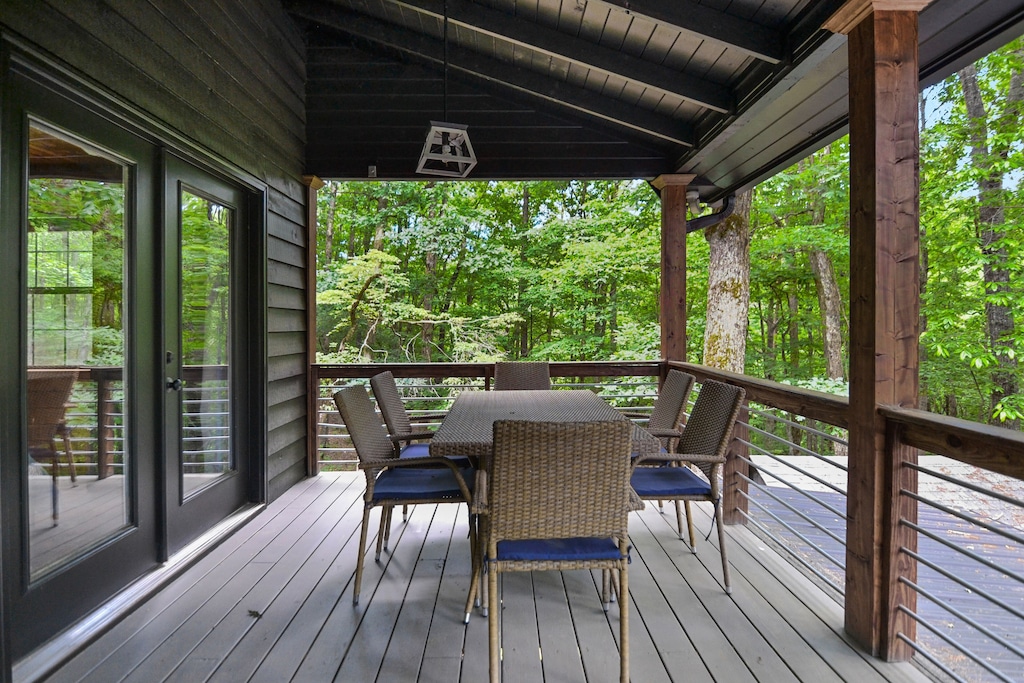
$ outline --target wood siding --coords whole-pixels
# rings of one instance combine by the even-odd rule
[[[9,34],[41,49],[156,120],[151,132],[174,143],[194,146],[192,151],[240,170],[266,184],[267,279],[268,457],[269,498],[274,499],[305,475],[305,402],[306,382],[306,189],[302,183],[305,148],[305,49],[302,35],[276,0],[4,0],[0,23]]]

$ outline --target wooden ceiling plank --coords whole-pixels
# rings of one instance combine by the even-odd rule
[[[671,26],[682,32],[700,37],[743,52],[760,60],[776,65],[785,59],[784,38],[780,33],[758,23],[740,18],[689,0],[675,0],[671,3],[660,0],[588,0],[613,7],[658,24]]]
[[[462,0],[447,0],[448,24],[468,29],[546,55],[568,60],[575,64],[607,74],[621,77],[682,98],[721,113],[729,112],[732,105],[732,94],[727,88],[718,83],[674,70],[539,24]],[[443,18],[442,5],[434,0],[386,0],[390,4],[438,18]],[[356,11],[363,6],[365,0],[345,0],[346,4]]]
[[[509,65],[464,49],[448,45],[448,67],[450,71],[467,75],[484,81],[501,85],[528,97],[535,98],[677,145],[689,146],[693,143],[692,129],[686,124],[603,96],[580,87],[558,82],[532,71]],[[287,10],[293,14],[354,37],[438,65],[444,64],[444,47],[441,41],[373,19],[328,7],[313,0],[292,0],[286,4]]]

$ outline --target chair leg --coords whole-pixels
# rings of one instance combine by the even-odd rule
[[[383,547],[384,551],[388,551],[389,548],[390,532],[392,524],[393,512],[394,507],[390,506],[387,509],[387,520],[384,529],[384,536]]]
[[[408,516],[408,505],[403,505],[402,509],[403,515],[403,522],[407,522]]]
[[[365,552],[370,511],[371,509],[370,505],[365,504],[360,534],[359,548],[357,558],[357,563],[356,572],[353,589],[353,605],[357,605],[359,600],[364,559]]]
[[[480,542],[478,532],[475,528],[477,520],[475,515],[469,514],[470,536],[471,568],[471,583],[469,591],[467,595],[464,618],[464,624],[469,624],[473,603],[477,598],[480,580],[480,565],[481,567],[479,547]]]
[[[606,569],[602,569],[602,603],[603,611],[608,612],[610,607],[611,597],[611,570]]]
[[[686,518],[688,529],[691,553],[696,554],[696,537],[691,507],[691,502],[687,500],[688,501],[684,501]],[[677,509],[677,516],[678,514],[678,507]]]
[[[715,514],[718,527],[718,533],[723,571],[723,580],[726,594],[731,594],[731,589],[730,572],[727,557],[726,549],[722,507],[719,500],[715,504]]]
[[[54,449],[52,452],[51,481],[52,479],[51,492],[52,518],[52,526],[56,527],[59,523],[59,491],[58,478],[59,458],[57,453]]]
[[[629,646],[628,623],[628,606],[629,602],[628,587],[628,571],[624,564],[618,571],[618,586],[620,597],[619,601],[620,623],[620,683],[629,683]]]
[[[388,511],[391,506],[386,506],[381,508],[380,518],[375,551],[375,562],[379,562],[384,545],[385,531],[388,526]]]
[[[73,453],[71,449],[70,438],[70,430],[66,425],[63,430],[63,439],[65,451],[68,461],[70,477],[70,480],[73,486],[77,486],[77,480]]]
[[[488,598],[489,608],[488,621],[489,643],[489,670],[491,683],[500,683],[501,666],[499,636],[499,625],[500,611],[498,603],[498,590],[497,579],[498,573],[494,563],[488,565]]]

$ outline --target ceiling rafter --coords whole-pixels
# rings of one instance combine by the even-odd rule
[[[690,0],[673,0],[669,3],[662,0],[581,0],[585,3],[593,3],[609,6],[619,11],[643,18],[666,27],[671,27],[684,33],[717,43],[724,47],[739,50],[753,57],[771,64],[778,64],[786,59],[785,38],[782,34],[760,24],[737,17]]]
[[[546,56],[564,59],[582,68],[621,78],[662,93],[676,96],[699,106],[726,114],[733,108],[733,97],[730,90],[718,83],[677,71],[565,33],[463,0],[447,0],[447,19],[451,24],[522,47]],[[443,19],[443,4],[433,0],[386,0],[387,4],[438,20]],[[361,10],[367,9],[369,5],[365,0],[342,0],[346,6]]]
[[[629,130],[660,141],[685,146],[693,145],[692,126],[676,120],[516,66],[449,44],[447,62],[450,71],[514,90],[521,95],[542,100]],[[442,41],[383,21],[340,9],[337,5],[328,6],[315,0],[289,0],[285,6],[290,13],[361,40],[378,45],[437,66],[444,65],[444,45]]]

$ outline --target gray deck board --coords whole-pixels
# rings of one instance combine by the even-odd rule
[[[470,575],[466,508],[453,505],[412,507],[407,524],[396,513],[389,550],[377,564],[372,558],[377,516],[374,512],[360,605],[351,600],[361,508],[361,475],[338,472],[302,482],[48,678],[52,681],[292,681],[296,683],[355,681],[477,682],[488,678],[487,619],[475,610],[467,627],[461,621]],[[631,678],[635,682],[838,681],[911,683],[928,680],[914,666],[882,663],[853,648],[842,634],[842,609],[748,531],[731,527],[727,532],[734,588],[731,598],[723,592],[716,537],[701,543],[696,557],[675,536],[673,516],[650,506],[630,521],[634,557],[629,570]],[[618,680],[618,604],[602,612],[598,571],[503,574],[504,682],[601,682]],[[710,529],[710,510],[695,505],[698,530]]]

